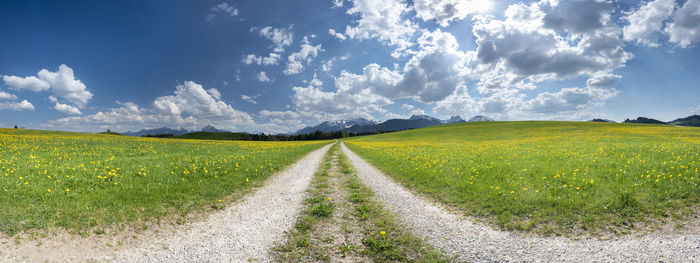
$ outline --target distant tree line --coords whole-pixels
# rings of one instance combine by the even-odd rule
[[[252,141],[296,141],[319,140],[337,139],[358,136],[386,133],[392,131],[357,132],[357,133],[353,132],[349,133],[341,131],[329,132],[316,131],[312,133],[295,135],[277,135],[261,133],[257,134],[241,133],[239,138],[235,140]],[[148,134],[140,136],[142,137],[168,138],[175,136],[172,134]]]

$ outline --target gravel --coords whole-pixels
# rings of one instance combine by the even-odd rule
[[[415,195],[393,181],[352,152],[342,144],[342,149],[358,172],[358,177],[375,192],[380,200],[385,203],[387,208],[396,214],[405,226],[424,238],[434,246],[441,249],[449,255],[456,256],[458,260],[480,262],[651,262],[700,262],[700,233],[694,232],[687,234],[650,234],[639,237],[621,237],[609,240],[588,239],[577,241],[561,237],[521,237],[508,232],[498,231],[486,226],[473,223],[463,216],[452,214],[442,207]]]
[[[330,145],[309,154],[283,171],[269,178],[266,184],[223,211],[213,214],[206,220],[194,223],[188,227],[186,231],[180,231],[163,238],[156,237],[146,241],[134,248],[119,252],[112,258],[95,259],[99,261],[109,260],[121,262],[265,262],[271,261],[270,252],[275,243],[284,238],[284,231],[291,229],[301,209],[305,190]]]

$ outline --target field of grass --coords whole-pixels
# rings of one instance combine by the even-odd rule
[[[453,124],[387,134],[346,139],[345,143],[352,150],[403,184],[480,219],[506,229],[545,234],[568,234],[584,231],[592,234],[623,233],[640,226],[653,227],[661,222],[680,221],[696,213],[700,196],[700,128],[676,127],[660,125],[538,121],[534,122],[489,122]]]
[[[103,233],[105,228],[126,226],[134,224],[153,222],[165,217],[171,218],[186,215],[190,212],[213,208],[220,208],[222,200],[233,198],[287,165],[292,163],[307,153],[328,143],[327,141],[302,142],[250,142],[156,139],[94,134],[29,130],[0,129],[0,235],[5,234],[11,236],[21,231],[44,229],[64,229],[76,233]]]

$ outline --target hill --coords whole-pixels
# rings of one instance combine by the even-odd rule
[[[651,124],[667,124],[667,123],[654,119],[643,117],[639,117],[636,119],[631,119],[633,120],[628,119],[624,119],[626,120],[622,122],[624,123],[632,123]]]
[[[202,131],[198,132],[193,132],[175,136],[171,138],[184,139],[193,139],[214,140],[240,140],[247,134],[245,133],[221,132],[222,131],[216,132],[209,132]]]
[[[185,134],[189,132],[185,129],[173,129],[165,127],[161,127],[163,128],[147,129],[143,129],[139,131],[128,131],[122,134],[129,136],[136,136],[138,137],[148,135],[154,135],[171,134],[174,136]]]
[[[700,115],[693,115],[691,116],[677,119],[670,122],[668,123],[670,124],[682,126],[687,126],[700,127]]]
[[[668,215],[669,211],[693,211],[700,200],[700,175],[697,171],[700,167],[700,128],[683,129],[668,125],[628,124],[591,122],[521,121],[496,122],[470,122],[343,139],[346,146],[401,184],[469,215],[503,229],[550,235],[587,232],[593,235],[640,231],[656,224],[670,226],[696,219],[678,216],[675,220],[657,215]]]
[[[123,136],[123,134],[115,132],[108,131],[106,132],[100,132],[96,134],[112,135],[118,135]]]

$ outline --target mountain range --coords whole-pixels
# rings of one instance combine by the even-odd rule
[[[453,116],[446,120],[441,120],[431,116],[425,115],[414,115],[406,119],[392,119],[382,122],[371,121],[362,118],[334,121],[327,121],[312,127],[308,126],[294,133],[294,135],[312,133],[317,131],[326,132],[333,132],[340,131],[348,133],[363,133],[395,131],[420,128],[438,125],[454,123],[465,122],[460,116]],[[483,116],[474,116],[469,120],[470,122],[479,121],[493,121],[493,119]]]
[[[128,131],[122,134],[129,136],[136,136],[155,135],[170,134],[176,136],[182,135],[195,131],[189,131],[185,129],[179,128],[181,129],[173,129],[165,127],[161,127],[163,128],[145,129],[138,131]],[[222,133],[228,133],[231,131],[221,130],[216,128],[210,124],[202,128],[201,132]]]

